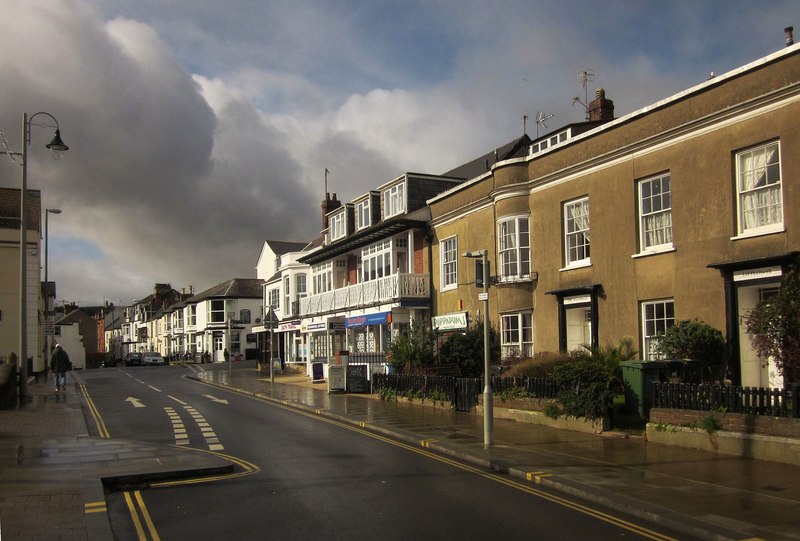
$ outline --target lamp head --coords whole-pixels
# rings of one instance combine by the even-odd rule
[[[471,258],[482,258],[484,254],[484,250],[480,250],[476,251],[466,252],[462,253],[463,258],[464,257]]]
[[[45,210],[47,211],[46,212],[54,214],[61,214],[62,212],[62,210],[61,209],[53,208],[54,209],[49,208]]]
[[[45,146],[51,150],[51,154],[54,159],[59,159],[62,153],[70,149],[63,141],[61,138],[59,129],[56,129],[55,134],[53,140]]]

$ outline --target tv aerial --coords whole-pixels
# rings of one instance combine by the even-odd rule
[[[552,114],[546,114],[541,111],[537,111],[536,117],[537,131],[537,139],[539,136],[539,127],[542,126],[547,129],[546,121],[555,116]]]
[[[584,101],[582,102],[579,96],[574,97],[571,104],[579,103],[584,106],[585,112],[585,119],[589,121],[588,94],[588,83],[595,80],[595,74],[591,68],[584,68],[579,70],[578,71],[578,79],[582,84],[584,91]]]

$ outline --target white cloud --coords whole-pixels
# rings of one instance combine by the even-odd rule
[[[29,167],[31,188],[42,189],[45,205],[65,211],[53,223],[53,241],[75,246],[74,253],[52,257],[50,277],[58,281],[59,297],[90,303],[143,297],[156,281],[201,289],[235,276],[251,276],[263,239],[306,240],[319,232],[324,168],[331,169],[328,189],[348,200],[409,170],[439,174],[522,134],[522,115],[533,119],[538,109],[555,115],[549,128],[583,119],[582,108],[570,106],[574,96],[584,93],[576,77],[578,68],[593,67],[597,78],[587,91],[603,85],[621,115],[701,81],[709,71],[725,71],[782,47],[784,29],[800,12],[792,0],[762,6],[739,0],[676,5],[666,11],[661,4],[610,2],[601,11],[586,1],[534,2],[512,0],[498,4],[452,1],[352,5],[346,1],[253,2],[81,0],[5,0],[7,17],[0,19],[1,127],[13,146],[19,139],[20,114],[45,110],[57,116],[70,151],[62,161],[52,164],[40,148],[52,134],[36,127]],[[17,187],[19,168],[6,160],[0,167],[0,186]],[[93,244],[91,261],[82,255]],[[536,133],[531,119],[527,132]]]

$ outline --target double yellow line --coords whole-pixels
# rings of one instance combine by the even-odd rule
[[[98,410],[91,397],[85,384],[81,383],[80,388],[82,394],[88,406],[98,431],[99,437],[104,438],[110,438],[110,435],[106,426]]]
[[[143,541],[160,541],[160,537],[144,502],[141,495],[140,491],[137,490],[132,492],[126,491],[124,495],[136,532],[138,540]]]
[[[430,444],[437,441],[432,439],[420,440],[419,447],[414,445],[391,439],[365,429],[365,424],[361,423],[358,427],[341,421],[321,416],[319,409],[312,413],[272,403],[278,407],[290,409],[298,413],[369,437],[407,450],[451,466],[474,474],[523,492],[549,501],[634,533],[646,538],[658,541],[678,541],[674,538],[588,506],[544,491],[526,484],[504,476],[488,472],[477,467],[466,464],[428,450]],[[530,472],[528,479],[539,484],[541,478],[549,475],[543,472]]]
[[[139,490],[125,491],[124,496],[137,536],[138,541],[160,541],[160,537]],[[179,446],[174,446],[182,450],[189,450],[206,453],[222,457],[240,466],[243,471],[214,476],[150,483],[149,487],[159,487],[194,484],[219,480],[237,478],[256,473],[261,470],[257,465],[239,458],[217,452]],[[110,434],[98,409],[91,397],[85,384],[81,383],[80,389],[94,421],[100,438],[110,438]],[[106,502],[92,502],[85,504],[84,509],[85,514],[106,512]]]

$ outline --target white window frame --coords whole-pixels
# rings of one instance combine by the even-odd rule
[[[328,292],[333,290],[333,264],[332,260],[312,266],[312,280],[314,292],[315,295]]]
[[[737,227],[739,236],[751,236],[784,231],[783,218],[782,178],[779,140],[767,143],[749,148],[736,153]]]
[[[526,358],[533,357],[534,352],[533,345],[533,325],[532,312],[528,311],[506,314],[501,314],[501,358],[515,357]]]
[[[497,238],[498,254],[497,259],[498,263],[496,271],[501,281],[528,280],[531,275],[531,249],[530,220],[528,215],[505,217],[497,221]]]
[[[284,305],[283,314],[291,314],[291,284],[290,275],[283,276],[283,291]]]
[[[379,279],[393,274],[392,267],[393,256],[392,251],[392,244],[391,240],[385,240],[371,245],[362,249],[361,254],[359,281],[365,282]]]
[[[659,300],[641,302],[641,323],[642,345],[642,355],[644,360],[657,360],[661,358],[656,355],[654,348],[655,342],[654,338],[663,334],[667,329],[675,324],[674,299],[663,299]]]
[[[458,248],[457,235],[443,239],[440,243],[439,247],[440,253],[440,284],[443,291],[457,288],[458,284]]]
[[[356,226],[358,230],[360,230],[369,227],[371,224],[370,203],[370,199],[368,198],[356,204]]]
[[[564,203],[563,208],[565,263],[565,269],[588,266],[591,264],[590,253],[590,220],[589,197],[587,196]],[[580,213],[573,212],[580,209]]]
[[[210,299],[207,303],[207,323],[221,323],[226,321],[226,304],[225,299]]]
[[[671,189],[671,181],[670,172],[642,179],[638,182],[639,220],[640,253],[648,253],[671,250],[673,246]]]
[[[384,218],[388,218],[403,213],[406,207],[405,202],[405,183],[400,183],[385,190],[383,195],[384,199]]]
[[[295,295],[296,301],[307,296],[307,278],[306,274],[295,274]]]
[[[329,224],[330,240],[333,241],[342,238],[346,235],[345,218],[345,212],[341,212],[337,214],[330,217]]]
[[[267,305],[269,309],[275,310],[279,309],[280,297],[280,287],[276,287],[268,290],[268,303]]]

